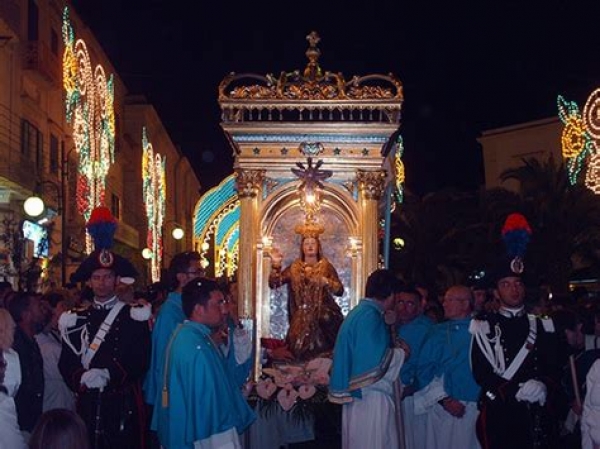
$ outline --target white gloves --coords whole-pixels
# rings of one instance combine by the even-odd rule
[[[104,369],[92,368],[82,374],[81,378],[80,383],[85,386],[92,389],[104,389],[108,383],[110,376],[108,369]]]
[[[519,401],[525,401],[531,403],[539,402],[542,407],[546,401],[547,390],[545,384],[539,381],[534,379],[530,379],[521,385],[520,389],[516,392],[515,398]]]

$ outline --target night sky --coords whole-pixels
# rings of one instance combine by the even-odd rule
[[[476,139],[485,130],[556,116],[556,98],[559,93],[583,106],[588,95],[600,84],[600,1],[508,1],[450,2],[386,0],[359,2],[321,0],[316,2],[131,0],[75,0],[72,4],[94,33],[132,94],[144,94],[156,108],[174,143],[184,151],[199,175],[203,193],[232,172],[231,150],[221,130],[217,94],[218,84],[228,72],[266,74],[305,68],[306,35],[315,29],[321,37],[321,68],[343,74],[347,80],[356,75],[393,72],[404,84],[403,132],[408,189],[420,194],[449,186],[465,190],[476,188],[483,183],[482,155]]]

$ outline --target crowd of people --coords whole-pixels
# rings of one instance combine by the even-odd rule
[[[527,290],[522,269],[504,258],[488,275],[485,284],[479,281],[447,287],[441,294],[402,279],[388,269],[377,269],[366,278],[364,297],[344,318],[333,298],[344,290],[333,264],[323,257],[318,236],[323,230],[314,228],[302,230],[300,258],[284,269],[281,254],[273,253],[270,288],[289,287],[290,329],[282,348],[269,354],[275,363],[305,363],[315,356],[331,358],[327,400],[341,409],[338,444],[345,449],[384,448],[421,449],[498,449],[503,448],[600,449],[600,306],[591,295],[552,298],[543,290]],[[261,413],[244,396],[256,356],[251,332],[238,317],[236,281],[222,282],[205,277],[198,252],[184,252],[173,256],[163,281],[142,294],[134,292],[135,267],[126,259],[112,251],[110,239],[103,238],[71,277],[84,290],[72,286],[43,293],[13,291],[9,282],[0,283],[0,448],[99,448],[202,449],[255,447],[248,435],[257,431]],[[99,226],[105,238],[106,225],[114,231],[114,219],[104,211],[91,217],[87,230],[93,235]]]

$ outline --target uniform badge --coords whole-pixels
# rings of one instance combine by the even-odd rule
[[[112,267],[114,261],[114,257],[111,251],[104,249],[103,249],[98,256],[98,259],[99,263],[103,268],[107,268]]]
[[[522,274],[524,270],[524,264],[523,260],[520,256],[516,256],[518,257],[513,258],[510,263],[510,268],[513,273],[518,274]]]

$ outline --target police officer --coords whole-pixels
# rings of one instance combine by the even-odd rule
[[[143,448],[144,444],[143,402],[141,392],[141,383],[149,364],[150,334],[148,323],[151,313],[150,306],[134,306],[121,301],[116,292],[120,283],[131,283],[137,272],[128,260],[111,251],[112,237],[117,224],[107,208],[94,209],[87,225],[88,230],[94,239],[96,248],[72,276],[73,282],[87,281],[94,293],[92,304],[84,308],[64,313],[59,322],[63,344],[59,368],[66,382],[77,395],[77,410],[86,423],[92,446],[96,448]]]

